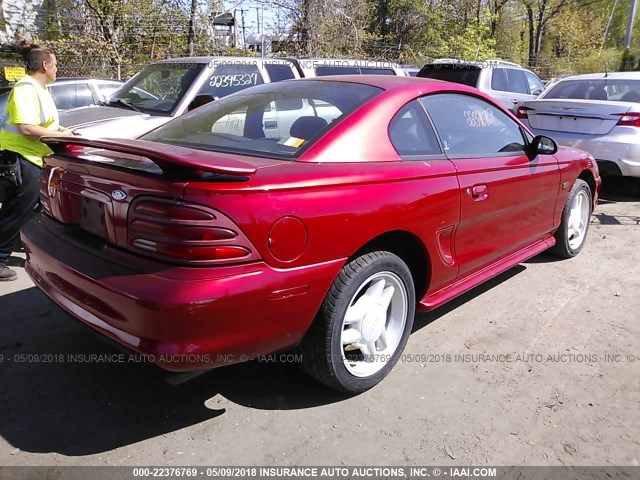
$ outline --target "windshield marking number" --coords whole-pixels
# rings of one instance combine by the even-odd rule
[[[223,87],[236,87],[252,85],[256,85],[258,81],[258,73],[254,73],[252,74],[244,74],[222,75],[215,75],[210,78],[209,85],[216,88]]]

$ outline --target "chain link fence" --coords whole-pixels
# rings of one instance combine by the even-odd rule
[[[545,54],[538,56],[535,62],[529,62],[526,55],[510,51],[497,53],[495,59],[515,62],[534,71],[544,80],[562,74],[589,73],[618,71],[623,67],[628,70],[639,70],[638,62],[623,66],[617,52],[602,52],[587,58],[583,56],[567,54],[560,56]],[[146,65],[160,58],[149,58],[145,63],[139,54],[135,59],[125,59],[119,64],[111,64],[102,58],[74,55],[58,55],[58,77],[89,77],[122,80],[127,80]],[[402,64],[409,64],[419,67],[437,58],[461,58],[455,51],[447,50],[420,49],[406,50],[396,45],[377,42],[369,45],[364,45],[360,55],[348,55],[349,58],[356,58],[393,61]],[[20,56],[9,54],[0,54],[0,80],[4,86],[13,80],[5,77],[5,67],[23,66]],[[200,46],[197,53],[211,55],[224,55],[224,52],[207,50],[204,46]],[[295,52],[289,50],[286,55],[295,56]],[[276,51],[272,56],[284,55]],[[462,60],[475,60],[472,58],[465,58]]]

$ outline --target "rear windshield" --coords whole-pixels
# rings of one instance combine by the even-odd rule
[[[616,79],[603,79],[579,80],[567,80],[561,81],[552,87],[544,94],[544,98],[551,99],[603,100],[613,101],[634,102],[640,103],[640,80]]]
[[[382,89],[363,84],[309,80],[295,80],[258,86],[208,104],[172,121],[142,137],[146,140],[207,150],[280,157],[296,157],[305,149],[314,143],[344,117],[380,93]]]
[[[481,69],[479,66],[477,66],[466,64],[428,64],[423,67],[416,76],[420,77],[448,81],[476,87]]]

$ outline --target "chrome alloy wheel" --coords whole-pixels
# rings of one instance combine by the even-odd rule
[[[378,372],[390,361],[397,349],[405,329],[408,311],[408,297],[405,285],[396,274],[388,271],[382,271],[371,276],[363,282],[350,301],[343,320],[341,338],[343,362],[347,370],[356,377],[368,377]]]
[[[567,223],[567,236],[569,245],[571,249],[578,249],[584,241],[587,230],[590,212],[589,197],[588,193],[584,190],[580,190],[573,198],[570,207],[569,219]]]

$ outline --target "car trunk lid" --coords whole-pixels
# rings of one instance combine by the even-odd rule
[[[625,103],[610,101],[578,100],[560,100],[550,99],[527,102],[517,109],[519,114],[526,115],[530,126],[535,129],[596,135],[603,135],[609,133],[618,122],[622,116],[631,110],[631,106]]]
[[[76,137],[61,137],[45,141],[54,151],[53,155],[46,158],[41,181],[41,201],[44,213],[75,230],[99,238],[107,244],[149,255],[164,258],[161,252],[171,251],[158,240],[163,238],[178,256],[184,252],[184,243],[190,248],[185,254],[194,253],[199,247],[212,246],[210,241],[243,246],[243,251],[249,252],[248,243],[224,215],[215,213],[208,206],[194,205],[184,201],[184,188],[192,180],[209,183],[248,182],[260,167],[275,162],[268,159],[256,159],[244,161],[235,155],[204,151],[137,140],[92,140]],[[134,229],[139,228],[143,233],[134,237]],[[254,258],[248,254],[243,259]]]

